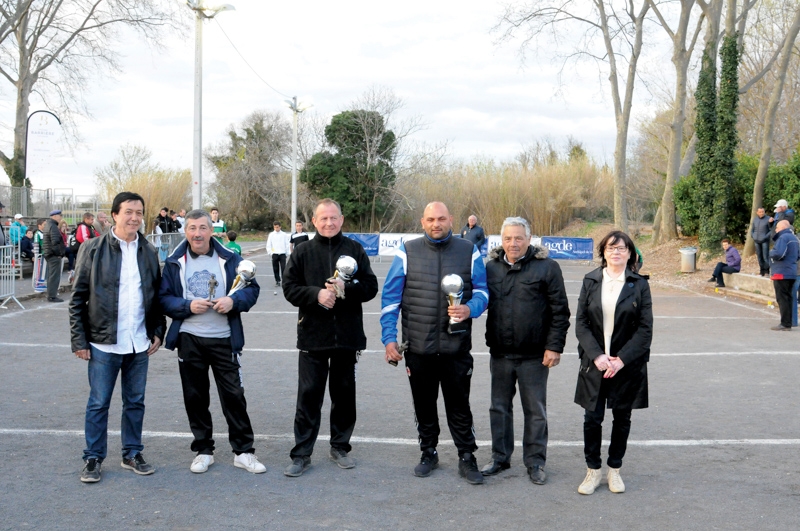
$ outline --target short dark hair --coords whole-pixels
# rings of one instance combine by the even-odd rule
[[[83,215],[83,220],[85,220],[90,219],[95,217],[94,214],[93,214],[89,212],[85,212]]]
[[[603,268],[607,267],[607,262],[604,253],[605,249],[609,244],[613,244],[619,241],[623,242],[629,250],[629,258],[626,265],[628,269],[635,272],[635,265],[637,261],[637,255],[635,246],[631,238],[626,233],[616,230],[607,234],[599,243],[597,249],[599,256],[601,259],[601,265]]]
[[[169,212],[169,211],[168,207],[163,207],[162,206],[161,211],[164,211]]]
[[[46,222],[47,222],[48,218],[38,218],[36,222],[37,227]]]
[[[134,192],[125,191],[120,193],[115,196],[112,204],[111,213],[114,214],[119,214],[120,209],[122,203],[130,201],[141,201],[144,210],[145,206],[145,202],[141,195]]]
[[[237,234],[235,231],[231,230],[227,232],[227,236],[229,240],[230,241],[234,241],[236,240],[238,235]]]
[[[721,241],[721,243],[726,243],[730,244],[730,239],[728,238],[723,238]]]
[[[216,207],[211,207],[209,211],[210,212],[216,211],[219,212],[219,209]]]
[[[273,226],[279,226],[279,227],[281,226],[281,222],[276,220],[276,221],[273,222]]]

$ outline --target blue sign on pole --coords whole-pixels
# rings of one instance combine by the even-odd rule
[[[345,236],[361,244],[368,256],[377,256],[379,251],[380,237],[378,234],[354,233],[344,233]]]
[[[589,238],[546,237],[541,237],[542,245],[549,249],[549,257],[555,259],[586,260],[593,260],[593,239]]]

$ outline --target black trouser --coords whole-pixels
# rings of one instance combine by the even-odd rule
[[[47,294],[48,298],[54,298],[58,296],[58,289],[60,284],[63,260],[63,257],[52,257],[46,258],[47,268],[46,274],[47,278]]]
[[[760,269],[760,274],[768,274],[770,269],[769,250],[769,240],[760,243],[755,241],[755,250],[759,265]]]
[[[602,435],[602,423],[604,418],[607,390],[610,384],[608,380],[604,380],[597,402],[597,406],[594,411],[585,410],[584,425],[584,451],[587,467],[593,469],[600,469],[602,465],[601,453]],[[612,468],[620,468],[625,454],[631,425],[631,409],[612,409],[613,419],[610,443],[607,462],[608,466]]]
[[[441,385],[449,428],[459,455],[476,451],[473,417],[470,408],[469,399],[473,362],[473,358],[469,352],[454,354],[420,354],[406,353],[405,360],[412,394],[421,450],[437,447],[440,430],[439,426],[437,405],[439,386]]]
[[[786,327],[792,327],[792,290],[795,280],[791,279],[786,280],[782,279],[780,280],[773,280],[773,284],[777,303],[779,307],[780,313],[781,326]]]
[[[718,285],[724,286],[724,281],[722,273],[729,273],[729,274],[739,272],[734,268],[726,264],[728,263],[717,262],[716,266],[712,275],[716,280]]]
[[[291,458],[311,456],[321,423],[321,412],[328,375],[330,373],[329,393],[331,401],[330,422],[330,446],[347,452],[351,451],[350,441],[356,421],[356,374],[357,354],[355,350],[341,349],[333,349],[321,351],[300,351],[298,362],[298,387],[295,419],[294,424],[295,444],[290,453]]]
[[[282,276],[282,272],[284,271],[286,264],[286,254],[272,254],[272,263],[274,276],[276,283],[281,282]]]
[[[547,384],[549,369],[542,364],[542,359],[512,359],[492,356],[490,360],[491,380],[491,392],[490,423],[492,435],[492,457],[494,461],[509,462],[514,448],[513,400],[518,383],[524,418],[523,447],[523,462],[527,468],[545,465],[548,435],[546,408]]]
[[[210,399],[209,392],[210,384],[208,372],[210,367],[213,372],[222,410],[228,425],[229,441],[234,453],[253,453],[254,434],[247,411],[239,357],[231,352],[230,338],[215,339],[198,337],[187,333],[180,333],[178,343],[179,369],[182,384],[185,406],[191,430],[194,436],[191,449],[199,454],[213,455],[214,449],[213,430],[211,414],[209,410]]]

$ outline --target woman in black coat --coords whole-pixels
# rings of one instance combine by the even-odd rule
[[[586,477],[577,490],[582,494],[592,494],[600,484],[602,462],[601,458],[602,424],[606,407],[614,412],[608,459],[608,484],[611,492],[624,492],[625,486],[619,474],[630,430],[631,409],[648,408],[647,363],[649,359],[653,322],[651,297],[647,277],[635,273],[636,255],[634,244],[628,235],[619,230],[608,234],[597,246],[602,265],[584,277],[576,314],[576,333],[579,343],[580,368],[574,401],[585,409],[584,426],[584,453],[588,469]]]

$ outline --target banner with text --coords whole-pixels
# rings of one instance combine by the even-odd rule
[[[344,233],[345,236],[361,244],[368,256],[378,256],[379,244],[380,237],[378,234],[360,233]]]
[[[549,257],[555,259],[582,260],[592,261],[593,257],[593,239],[589,238],[578,238],[556,237],[549,236],[541,238],[542,245],[549,249]]]

